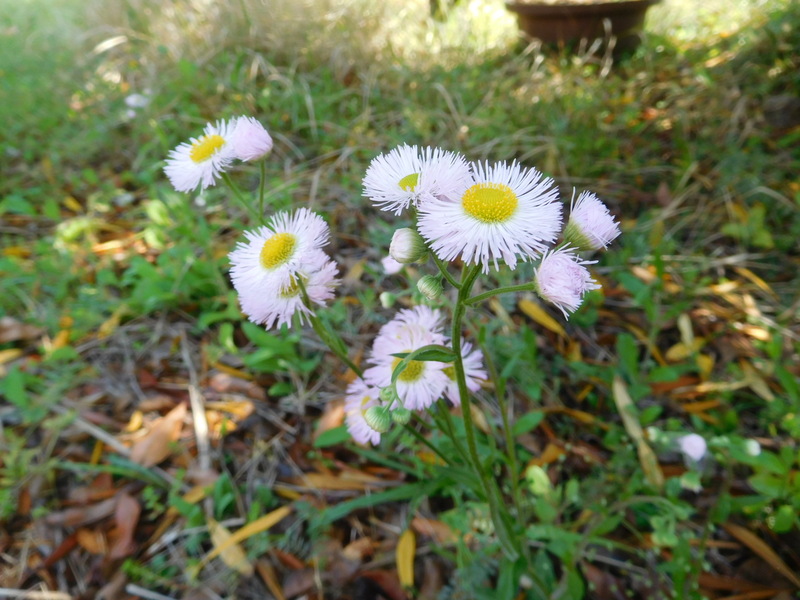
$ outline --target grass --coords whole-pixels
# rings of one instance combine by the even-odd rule
[[[559,332],[511,296],[472,312],[467,326],[496,362],[496,384],[507,386],[526,505],[533,517],[523,524],[544,581],[563,597],[614,598],[614,585],[641,597],[731,597],[740,592],[794,589],[781,569],[798,570],[800,396],[798,362],[799,131],[770,112],[770,98],[798,95],[798,11],[787,0],[695,3],[669,0],[651,10],[644,47],[616,63],[599,48],[569,54],[521,42],[500,1],[461,1],[441,22],[428,18],[426,2],[274,2],[267,13],[257,3],[155,2],[3,2],[0,20],[0,120],[7,125],[0,143],[0,271],[3,275],[0,332],[0,519],[4,525],[1,586],[93,594],[113,581],[178,597],[199,586],[244,598],[297,590],[348,598],[376,588],[391,597],[399,532],[416,530],[417,587],[432,597],[518,597],[524,568],[503,556],[468,472],[436,466],[416,439],[398,429],[376,450],[356,447],[333,425],[346,381],[343,371],[306,330],[277,334],[243,323],[227,277],[227,254],[250,222],[219,187],[197,196],[174,193],[160,170],[166,152],[214,119],[255,114],[276,138],[268,166],[268,200],[275,209],[304,203],[324,213],[334,232],[331,252],[341,266],[345,283],[328,316],[358,356],[394,307],[410,302],[415,293],[379,267],[395,227],[360,198],[363,173],[372,157],[402,142],[439,145],[479,160],[518,160],[556,178],[562,190],[593,189],[622,219],[625,233],[594,269],[604,285]],[[125,455],[141,434],[187,398],[192,389],[203,393],[211,432],[210,472],[200,472],[191,422],[158,468],[143,469]],[[208,537],[210,518],[233,530],[289,505],[294,513],[241,542],[258,575],[248,578],[229,554],[198,569],[202,556],[222,542]],[[662,490],[651,483],[618,409],[614,385],[620,377],[667,480]],[[486,390],[477,401],[481,455],[507,480],[498,406]],[[126,520],[96,511],[105,498],[133,497],[142,512],[133,522],[133,551],[111,553]],[[673,441],[688,431],[704,435],[713,453],[701,470],[684,467]],[[257,184],[257,169],[243,168],[234,177],[249,189]],[[148,96],[148,106],[131,110],[124,101],[134,93]],[[434,430],[418,426],[438,446],[447,443]],[[747,452],[747,439],[760,442],[759,456]]]

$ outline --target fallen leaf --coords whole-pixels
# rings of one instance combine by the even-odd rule
[[[373,570],[371,571],[365,571],[360,574],[361,578],[367,579],[373,582],[380,587],[384,595],[391,600],[407,600],[408,597],[394,573],[384,570]]]
[[[246,554],[240,545],[232,540],[232,535],[227,529],[212,518],[208,518],[207,522],[209,531],[216,555],[219,556],[226,565],[243,575],[251,577],[254,573],[254,568],[247,558]]]
[[[100,555],[105,555],[108,550],[108,544],[105,535],[99,530],[82,527],[76,531],[76,538],[79,545],[85,550],[91,554]]]
[[[530,460],[528,464],[531,465],[542,466],[553,462],[566,453],[566,451],[561,447],[552,443],[548,443],[544,450],[539,457]]]
[[[103,501],[87,506],[69,508],[65,510],[51,513],[44,517],[45,521],[48,525],[54,526],[77,527],[89,524],[110,516],[114,512],[117,502],[117,498],[113,497]]]
[[[215,544],[215,548],[204,557],[201,562],[201,567],[217,556],[226,551],[229,546],[233,546],[256,534],[267,530],[279,522],[293,511],[291,506],[283,506],[252,522],[237,530],[235,533],[227,535],[225,540]]]
[[[745,528],[731,523],[725,523],[723,526],[729,534],[748,547],[759,556],[775,570],[787,579],[798,588],[800,588],[800,577],[789,567],[786,564],[769,545],[759,538],[756,534]]]
[[[520,299],[518,303],[519,309],[527,316],[535,322],[553,332],[567,338],[566,332],[561,324],[548,314],[546,310],[538,303],[534,301],[526,299]]]
[[[136,441],[131,449],[130,460],[146,467],[154,466],[168,457],[172,452],[172,445],[179,437],[187,411],[187,406],[184,402],[176,406],[166,415],[156,420],[146,435]]]
[[[43,332],[42,328],[28,324],[25,324],[9,316],[0,317],[0,344],[18,341],[38,338]]]
[[[624,382],[620,376],[616,375],[613,380],[612,389],[614,399],[628,435],[633,439],[636,444],[640,462],[646,478],[651,485],[660,488],[664,483],[664,477],[659,465],[655,454],[645,440],[642,427],[634,413],[635,408]]]
[[[256,561],[256,569],[259,575],[276,600],[286,600],[279,583],[273,566],[266,560],[260,559]]]
[[[457,541],[457,536],[450,527],[443,522],[438,520],[430,519],[419,517],[415,517],[411,522],[411,527],[420,535],[430,537],[440,544],[449,544]]]
[[[406,529],[401,535],[398,541],[396,549],[396,564],[399,581],[402,586],[408,588],[413,587],[414,583],[414,561],[416,553],[416,537],[414,533],[411,529]]]
[[[323,414],[320,418],[312,439],[315,440],[323,433],[339,426],[343,424],[345,416],[344,402],[341,400],[335,400],[326,404]]]
[[[133,537],[141,512],[141,508],[137,500],[127,493],[123,493],[118,496],[115,512],[116,534],[116,539],[109,554],[110,558],[115,559],[126,557],[134,552],[136,548]]]

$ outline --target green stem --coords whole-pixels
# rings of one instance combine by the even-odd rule
[[[468,464],[471,462],[469,456],[456,435],[454,424],[449,409],[440,401],[436,403],[438,418],[434,412],[434,417],[440,430],[444,431],[451,441],[464,462]]]
[[[520,472],[515,450],[515,445],[509,420],[508,404],[505,392],[505,383],[502,379],[489,352],[484,350],[483,354],[491,379],[495,384],[495,392],[503,421],[504,434],[511,479],[512,495],[518,519],[523,522],[527,522],[527,516],[523,508],[520,486]]]
[[[311,311],[308,316],[314,330],[326,346],[359,377],[362,377],[363,373],[359,366],[352,362],[347,355],[347,348],[340,336],[334,331],[325,326],[313,310],[311,302],[304,284],[301,277],[297,276],[296,281],[301,292],[305,306]]]
[[[516,285],[503,287],[485,292],[469,298],[465,302],[466,305],[473,305],[481,302],[496,295],[507,293],[530,291],[535,291],[535,284],[529,283]]]
[[[244,197],[242,193],[233,181],[228,173],[224,172],[220,175],[224,182],[232,192],[235,197],[244,207],[249,215],[256,222],[263,224],[263,214],[260,215],[255,213],[251,203]]]
[[[415,437],[418,441],[426,446],[440,458],[445,464],[450,465],[452,464],[452,461],[447,457],[426,438],[409,424],[404,425],[405,429]]]
[[[480,271],[480,265],[465,269],[453,314],[451,336],[451,342],[455,358],[454,363],[456,380],[461,401],[468,450],[472,464],[484,488],[497,535],[505,553],[510,560],[516,560],[520,554],[519,545],[510,533],[508,524],[503,518],[501,493],[493,477],[487,475],[484,469],[477,450],[476,434],[471,412],[471,406],[461,351],[461,332],[463,319],[466,308],[466,304],[473,285]]]
[[[454,288],[459,289],[461,288],[461,284],[450,274],[447,268],[447,265],[440,260],[433,251],[430,251],[430,254],[437,266],[439,270],[444,277]]]
[[[264,217],[264,200],[265,196],[266,176],[266,161],[262,160],[260,162],[260,178],[258,192],[258,208],[260,217],[263,223]]]

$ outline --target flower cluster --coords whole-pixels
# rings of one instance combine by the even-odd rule
[[[402,360],[399,356],[433,345],[449,348],[451,344],[443,329],[444,317],[441,311],[423,305],[399,311],[396,317],[382,327],[374,341],[368,361],[371,366],[349,387],[345,406],[347,427],[357,442],[378,444],[382,427],[370,420],[370,412],[380,407],[396,421],[398,408],[402,419],[405,411],[423,411],[443,396],[456,405],[461,404],[453,366],[447,363],[425,360],[410,360],[392,383],[392,376]],[[481,381],[487,378],[481,351],[468,342],[461,340],[461,351],[468,389],[473,392],[479,389]]]
[[[240,116],[227,121],[223,120],[207,124],[201,136],[181,144],[169,153],[164,171],[175,189],[180,192],[191,192],[199,186],[204,189],[215,184],[216,180],[221,177],[234,160],[250,161],[260,159],[270,152],[273,143],[271,137],[264,127],[255,118]]]
[[[513,271],[520,261],[540,261],[532,288],[543,298],[558,307],[567,316],[578,308],[586,292],[599,287],[585,266],[592,263],[581,258],[577,252],[603,249],[620,234],[619,225],[602,202],[593,194],[584,191],[571,206],[570,218],[562,233],[563,206],[553,181],[532,168],[526,168],[515,162],[469,162],[458,154],[438,149],[403,145],[373,159],[363,180],[364,194],[379,208],[397,214],[408,208],[416,213],[416,229],[400,229],[393,239],[390,251],[392,266],[424,260],[430,250],[442,262],[461,260],[465,265],[478,265],[484,274],[504,263]],[[438,291],[429,280],[418,287],[429,298],[436,298]],[[558,247],[554,247],[560,236],[564,242]]]
[[[285,324],[290,325],[293,315],[298,314],[302,323],[312,314],[309,304],[324,305],[333,295],[333,289],[338,283],[336,277],[337,265],[320,249],[328,243],[330,233],[328,226],[320,216],[306,208],[301,208],[293,213],[281,212],[273,216],[266,225],[255,230],[244,232],[248,242],[239,243],[229,257],[232,264],[231,277],[244,313],[255,323],[263,323],[267,329]]]

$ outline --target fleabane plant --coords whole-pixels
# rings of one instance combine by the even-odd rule
[[[273,147],[270,135],[254,118],[243,117],[207,125],[202,136],[172,151],[165,170],[176,189],[186,191],[205,188],[221,178],[261,225],[243,232],[244,239],[230,252],[231,278],[245,316],[269,329],[310,324],[329,348],[356,374],[345,392],[345,424],[356,443],[377,445],[392,427],[404,427],[448,463],[463,461],[474,471],[490,510],[498,538],[509,557],[525,552],[522,536],[513,534],[514,511],[504,505],[503,494],[479,454],[470,405],[472,394],[490,388],[483,350],[464,332],[468,309],[498,294],[533,292],[568,317],[579,309],[587,292],[600,288],[588,268],[595,262],[587,254],[606,248],[620,233],[619,224],[595,194],[585,191],[571,204],[565,228],[565,206],[551,177],[516,162],[471,162],[458,153],[439,148],[402,145],[372,159],[363,177],[363,194],[374,207],[396,216],[406,215],[409,224],[397,230],[382,264],[386,272],[400,276],[419,273],[419,280],[408,284],[437,307],[422,304],[397,311],[377,332],[368,350],[365,369],[350,360],[347,346],[317,313],[334,297],[337,265],[324,251],[331,233],[323,217],[304,207],[267,216],[264,211],[264,167],[257,203],[246,200],[226,172],[237,161],[261,160]],[[503,420],[514,501],[518,505],[520,473],[516,465],[505,397],[496,398]],[[414,415],[440,429],[458,451],[456,458],[445,456],[410,419]],[[533,278],[493,289],[491,275],[505,269],[515,271],[522,262],[533,263]],[[464,424],[464,440],[457,433],[452,420],[460,415]],[[472,293],[479,278],[485,291]]]

